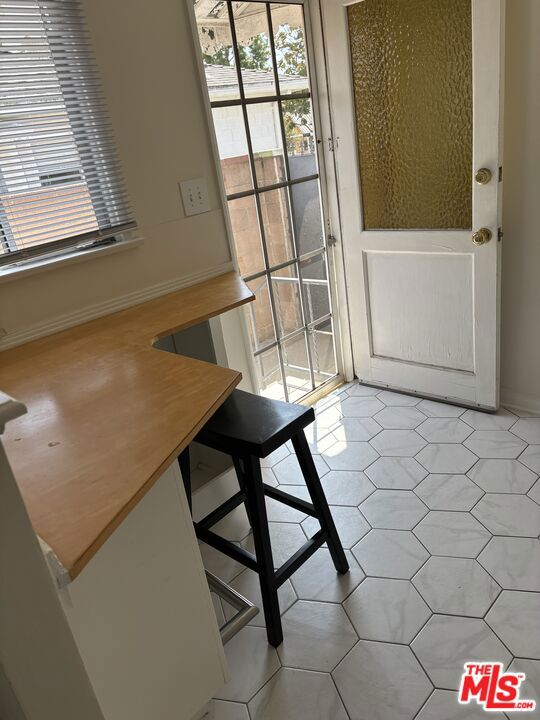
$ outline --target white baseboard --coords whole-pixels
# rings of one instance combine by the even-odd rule
[[[165,294],[176,291],[233,270],[233,262],[228,262],[190,275],[160,283],[125,295],[86,307],[71,313],[66,313],[7,334],[0,339],[0,350],[7,349],[60,331],[126,308],[136,305]]]
[[[507,388],[501,388],[501,405],[511,410],[513,409],[519,412],[540,417],[540,397],[532,395],[528,393],[519,393]]]

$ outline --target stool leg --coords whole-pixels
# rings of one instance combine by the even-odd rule
[[[236,473],[240,489],[242,491],[246,494],[246,499],[247,497],[246,488],[245,473],[242,464],[241,458],[233,456],[232,458]],[[244,503],[249,523],[252,528],[253,525],[251,519],[250,509],[248,505],[247,499],[245,503]]]
[[[272,646],[276,647],[280,645],[283,639],[282,627],[270,539],[260,465],[259,459],[252,456],[243,458],[246,497],[251,519],[262,599],[266,625],[268,641]]]
[[[184,484],[185,491],[190,511],[192,511],[192,497],[191,480],[190,461],[189,444],[178,457],[178,461]]]
[[[293,437],[292,441],[310,496],[321,526],[327,532],[327,543],[336,569],[341,575],[348,572],[349,566],[326,499],[311,452],[303,431],[297,435]]]

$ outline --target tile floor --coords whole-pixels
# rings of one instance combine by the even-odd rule
[[[352,570],[344,577],[335,574],[328,551],[322,547],[280,590],[285,642],[276,650],[267,645],[262,612],[226,646],[231,679],[210,706],[208,717],[219,720],[476,720],[488,716],[479,706],[458,706],[456,692],[464,660],[498,660],[528,674],[522,697],[540,699],[540,417],[521,417],[505,409],[492,415],[350,383],[323,399],[316,408],[317,419],[307,435]],[[276,565],[291,555],[318,526],[317,522],[270,499],[268,507]],[[265,480],[303,498],[308,496],[292,450],[286,447],[264,461]],[[208,568],[260,606],[257,577],[206,546],[202,553]],[[252,550],[249,526],[242,508],[221,522],[220,532]],[[220,623],[231,615],[218,599],[215,604]],[[507,716],[489,713],[490,720],[500,720]]]

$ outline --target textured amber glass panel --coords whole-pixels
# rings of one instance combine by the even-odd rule
[[[472,220],[472,57],[471,0],[364,0],[348,7],[348,16],[364,221],[365,229],[396,228],[470,228]]]

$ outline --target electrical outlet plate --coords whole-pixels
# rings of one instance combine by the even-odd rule
[[[208,195],[207,181],[204,177],[180,182],[179,185],[183,203],[185,215],[189,216],[207,212],[210,210]]]

